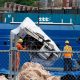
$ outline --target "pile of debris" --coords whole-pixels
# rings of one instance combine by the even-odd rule
[[[37,63],[29,62],[25,63],[24,64],[22,67],[22,69],[19,73],[18,76],[18,80],[60,80],[60,77],[51,76],[51,74],[47,71],[45,70],[43,66]]]

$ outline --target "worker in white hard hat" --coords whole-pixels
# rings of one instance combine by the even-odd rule
[[[23,41],[22,39],[19,39],[17,42],[16,46],[18,50],[24,50],[25,48],[24,49],[22,45]]]
[[[27,48],[22,46],[23,40],[21,39],[19,39],[16,44],[16,48],[19,50],[26,50],[26,49]],[[15,63],[16,61],[15,65],[16,63],[15,70],[17,70],[19,69],[20,59],[20,52],[18,51],[16,54],[16,58],[15,61],[16,59]]]
[[[65,41],[64,52],[65,50],[64,55],[64,70],[67,71],[71,71],[72,69],[72,47],[70,46],[70,42],[67,40]]]

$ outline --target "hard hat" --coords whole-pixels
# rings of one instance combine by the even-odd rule
[[[21,39],[19,39],[18,42],[23,42],[23,40]]]
[[[69,44],[69,41],[67,40],[64,42],[67,44]]]

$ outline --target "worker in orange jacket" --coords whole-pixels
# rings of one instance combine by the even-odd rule
[[[22,45],[23,41],[22,39],[19,39],[16,45],[16,47],[18,50],[26,50],[26,46],[25,49]],[[20,52],[18,51],[16,54],[16,70],[20,69],[19,68],[20,60]]]
[[[71,71],[72,69],[72,54],[73,56],[72,51],[72,47],[70,45],[68,40],[65,41],[64,52],[65,50],[64,57],[64,70],[67,71]]]

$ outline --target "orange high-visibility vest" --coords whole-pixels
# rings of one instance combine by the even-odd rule
[[[18,43],[17,42],[16,47],[18,50],[23,50],[24,49],[20,43]]]
[[[72,56],[72,47],[68,45],[67,44],[64,48],[65,54],[64,52],[64,57],[67,58],[71,58]]]

